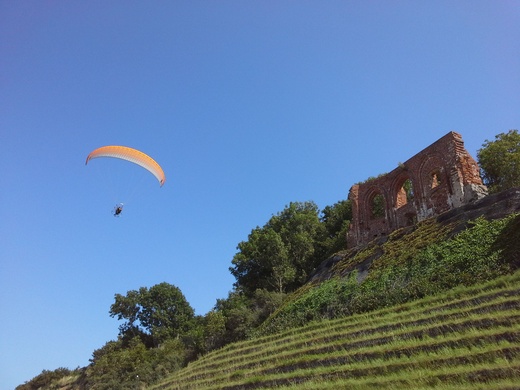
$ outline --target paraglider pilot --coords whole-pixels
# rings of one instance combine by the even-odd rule
[[[118,217],[121,213],[123,209],[123,205],[121,204],[119,204],[115,206],[113,215],[116,217]]]
[[[98,158],[115,158],[127,161],[138,165],[144,168],[155,176],[161,187],[164,185],[166,178],[163,170],[159,164],[149,156],[139,150],[119,145],[109,145],[97,148],[88,155],[85,164],[87,165],[90,160]],[[114,207],[113,212],[114,217],[119,217],[123,210],[123,204],[119,203]]]

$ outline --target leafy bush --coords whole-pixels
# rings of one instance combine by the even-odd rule
[[[71,370],[67,368],[61,367],[57,369],[52,371],[48,370],[44,370],[38,375],[29,381],[22,385],[17,386],[15,390],[36,390],[45,388],[46,389],[58,389],[59,387],[58,381],[65,377],[74,376],[79,376],[82,371],[81,369]]]
[[[87,384],[89,389],[98,390],[113,390],[133,388],[138,388],[142,385],[149,385],[182,367],[185,360],[185,349],[183,344],[178,340],[173,339],[165,341],[159,348],[147,348],[139,337],[134,337],[126,347],[121,340],[108,342],[104,347],[94,352],[92,362],[86,371]]]
[[[486,140],[481,149],[478,150],[477,155],[484,183],[488,186],[490,193],[494,193],[515,187],[520,186],[520,133],[516,130],[510,130],[509,132],[496,135],[494,141]]]

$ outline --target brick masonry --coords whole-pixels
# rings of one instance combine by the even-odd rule
[[[380,236],[386,235],[397,229],[407,226],[452,209],[480,199],[487,195],[487,188],[482,184],[478,164],[465,149],[461,134],[450,132],[387,174],[351,187],[348,198],[352,203],[353,218],[347,237],[348,248],[364,244]]]

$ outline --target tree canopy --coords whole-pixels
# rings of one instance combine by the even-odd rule
[[[478,150],[477,155],[484,183],[488,188],[490,193],[496,193],[513,187],[520,186],[520,135],[517,130],[510,130],[509,132],[496,135],[494,141],[486,140],[481,149]]]
[[[189,330],[190,324],[194,317],[194,311],[187,301],[179,288],[164,282],[148,288],[142,287],[138,290],[129,290],[125,296],[119,294],[115,294],[115,301],[110,308],[110,316],[125,321],[119,328],[121,336],[129,338],[139,336],[156,346],[166,339],[176,337]]]
[[[238,251],[232,261],[231,273],[236,279],[235,287],[249,296],[253,295],[258,288],[281,293],[293,291],[304,283],[310,274],[331,252],[340,250],[345,248],[345,235],[351,216],[351,207],[349,201],[341,201],[332,206],[327,206],[320,218],[320,212],[315,202],[292,202],[280,212],[272,216],[263,227],[256,227],[249,235],[247,241],[240,242],[237,247]]]

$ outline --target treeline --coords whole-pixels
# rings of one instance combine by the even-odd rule
[[[346,234],[351,218],[350,201],[344,200],[320,210],[314,202],[293,202],[271,218],[263,227],[257,227],[250,232],[247,241],[239,242],[230,270],[237,280],[227,298],[218,299],[213,309],[204,315],[196,316],[193,309],[177,287],[166,282],[116,295],[108,313],[121,321],[117,340],[108,341],[104,346],[94,351],[90,363],[85,369],[71,372],[63,370],[45,371],[25,384],[18,386],[16,390],[32,390],[49,388],[61,378],[77,375],[76,388],[115,390],[146,386],[181,368],[201,355],[232,342],[248,338],[282,303],[288,294],[302,286],[312,271],[326,258],[346,246]]]
[[[410,270],[418,279],[402,278],[403,263],[377,268],[369,279],[360,285],[354,276],[347,280],[336,279],[295,295],[291,293],[302,287],[310,275],[325,259],[346,248],[346,235],[352,216],[350,201],[344,200],[320,210],[314,202],[293,202],[271,217],[264,226],[253,229],[246,240],[239,243],[229,270],[236,280],[228,297],[217,300],[215,307],[204,316],[197,316],[177,286],[165,283],[129,291],[125,295],[117,294],[109,312],[111,316],[122,321],[117,339],[109,342],[94,352],[87,368],[70,371],[62,369],[44,372],[23,385],[18,386],[17,390],[51,389],[60,378],[75,376],[73,389],[116,389],[138,388],[149,385],[184,366],[199,356],[229,343],[245,339],[259,333],[267,333],[300,325],[308,321],[333,317],[376,308],[436,291],[443,285],[448,288],[459,281],[448,271],[454,263],[476,270],[474,274],[463,274],[472,281],[479,281],[478,276],[499,274],[507,270],[502,262],[492,269],[486,268],[490,263],[486,254],[476,263],[457,255],[446,255],[457,252],[459,241],[431,248],[419,256],[415,254],[407,257]],[[477,154],[485,183],[493,193],[520,185],[520,135],[515,129],[496,136],[495,141],[486,141]],[[499,227],[478,225],[473,230],[477,235],[461,247],[463,252],[475,245],[484,243],[482,236],[487,230],[498,234]],[[438,261],[443,255],[447,264]],[[399,291],[398,286],[407,286]],[[277,310],[277,315],[271,316]]]

